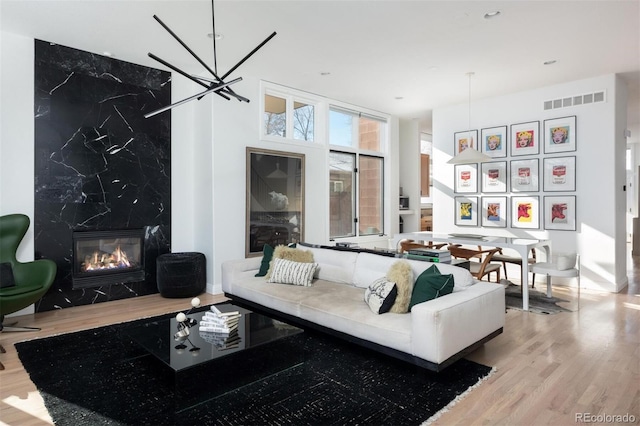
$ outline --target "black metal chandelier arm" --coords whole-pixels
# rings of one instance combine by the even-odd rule
[[[153,15],[154,19],[171,35],[200,63],[208,71],[216,78],[218,82],[222,81],[224,78],[221,79],[200,57],[181,40],[179,36],[172,31],[157,15]],[[215,33],[214,38],[215,40]]]
[[[227,87],[220,92],[216,92],[217,94],[222,96],[221,93],[225,93],[236,98],[237,99],[242,102],[250,102],[250,100],[238,94],[229,87]],[[216,83],[217,81],[209,78],[198,76],[192,75],[193,77],[212,83]],[[230,100],[230,98],[223,96],[224,97],[228,100]]]
[[[261,48],[277,34],[275,31],[269,36],[242,59],[226,73],[220,78],[223,80],[228,76],[247,60]]]
[[[238,94],[231,89],[229,88],[224,89],[222,92],[236,98],[237,100],[241,102],[245,102],[249,103],[250,101],[249,99]],[[221,92],[216,92],[219,93]]]
[[[228,82],[219,84],[203,92],[194,95],[172,104],[168,105],[157,110],[151,112],[144,115],[145,118],[148,118],[183,104],[185,103],[213,92],[216,92],[230,85],[242,80],[242,78],[240,77]]]
[[[148,56],[160,63],[177,72],[189,79],[197,83],[206,88],[210,88],[211,86],[204,83],[197,78],[192,76],[173,65],[153,54],[149,52]]]

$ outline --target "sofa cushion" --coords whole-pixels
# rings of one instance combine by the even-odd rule
[[[414,305],[424,302],[452,293],[454,286],[454,279],[452,274],[448,274],[442,275],[436,266],[434,265],[424,271],[416,280],[409,305],[409,312]]]
[[[346,284],[353,285],[353,274],[358,256],[358,252],[342,251],[329,248],[322,248],[315,246],[309,246],[300,244],[305,246],[307,250],[313,254],[313,261],[319,264],[315,276],[317,278],[342,284]],[[385,273],[379,273],[378,278]]]
[[[266,278],[269,279],[274,259],[284,259],[296,262],[310,263],[314,262],[313,254],[307,250],[303,250],[283,245],[277,245],[274,250],[269,270],[266,275]]]
[[[285,259],[278,258],[274,258],[272,262],[272,266],[270,270],[270,275],[266,282],[272,283],[291,284],[305,286],[310,286],[317,264],[304,262],[297,262]]]
[[[397,287],[397,295],[395,300],[389,312],[398,313],[407,313],[410,301],[414,283],[413,273],[410,264],[405,260],[399,260],[392,264],[386,276],[388,280],[395,283]]]
[[[364,299],[372,311],[377,314],[385,313],[389,311],[394,303],[397,295],[397,288],[396,284],[385,277],[383,277],[374,281],[366,290]]]

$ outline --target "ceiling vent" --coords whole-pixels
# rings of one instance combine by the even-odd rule
[[[599,91],[597,92],[584,94],[567,97],[544,101],[543,106],[544,110],[551,110],[560,108],[564,108],[574,106],[586,105],[596,103],[605,102],[605,91]]]

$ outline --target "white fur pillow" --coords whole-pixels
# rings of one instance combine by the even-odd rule
[[[411,266],[406,260],[399,260],[391,265],[386,276],[388,280],[396,283],[397,293],[396,299],[389,312],[396,313],[407,313],[411,297],[414,284],[413,273]]]

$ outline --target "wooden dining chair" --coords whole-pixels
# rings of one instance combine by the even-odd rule
[[[496,263],[491,263],[494,254],[500,250],[499,248],[487,249],[473,249],[462,247],[459,245],[450,245],[446,248],[451,252],[452,257],[463,259],[471,260],[475,258],[479,258],[479,261],[470,261],[470,272],[476,279],[481,280],[487,274],[487,280],[490,280],[490,274],[495,271],[496,275],[496,283],[500,283],[500,271],[501,265]]]
[[[521,269],[521,276],[522,274],[522,265],[523,259],[519,256],[514,256],[504,255],[501,248],[493,257],[492,260],[502,263],[504,271],[505,279],[508,279],[507,273],[507,269],[506,265],[507,263],[519,265]],[[531,257],[528,258],[529,265],[532,265],[536,263],[536,254],[535,249],[531,248]],[[535,272],[531,268],[529,270],[533,272],[532,283],[531,287],[534,288],[535,284]]]

